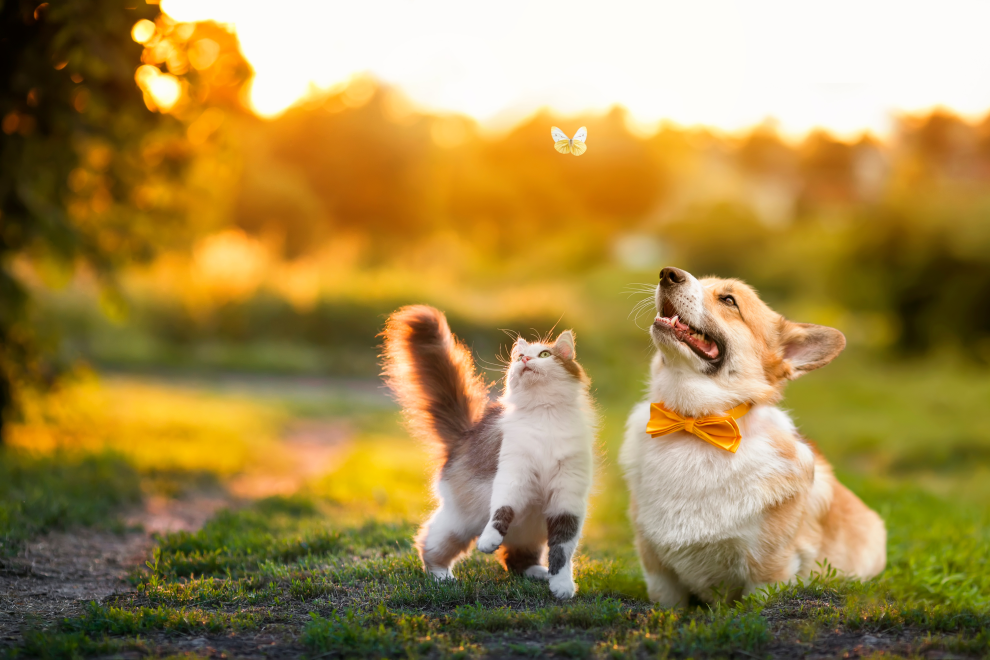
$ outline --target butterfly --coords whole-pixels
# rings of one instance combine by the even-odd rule
[[[583,126],[575,133],[574,137],[569,139],[565,133],[559,128],[555,126],[551,128],[551,134],[554,141],[554,146],[557,151],[563,154],[571,153],[576,156],[582,155],[587,149],[585,142],[587,138],[587,129]]]

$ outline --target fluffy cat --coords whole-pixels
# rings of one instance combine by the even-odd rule
[[[497,550],[505,569],[548,582],[553,594],[563,599],[575,594],[571,558],[581,534],[593,472],[593,447],[596,422],[586,374],[576,360],[573,332],[563,331],[553,343],[516,341],[506,375],[504,391],[498,401],[489,401],[488,389],[476,373],[469,350],[452,335],[443,313],[431,307],[418,305],[401,308],[390,317],[385,328],[384,376],[403,408],[413,433],[441,448],[444,460],[434,486],[440,505],[420,530],[415,541],[426,570],[439,579],[453,579],[452,566],[476,538],[479,551],[490,553]],[[549,545],[548,568],[541,564],[544,547]]]

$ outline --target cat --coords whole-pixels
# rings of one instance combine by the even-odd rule
[[[496,401],[489,401],[488,388],[477,374],[469,351],[451,332],[443,313],[425,305],[403,307],[389,317],[384,333],[384,377],[403,409],[412,432],[441,449],[443,463],[434,484],[439,506],[417,534],[416,545],[425,569],[437,579],[454,579],[452,566],[476,538],[479,551],[498,554],[506,570],[549,582],[550,591],[559,598],[570,598],[576,593],[571,559],[581,534],[593,477],[596,419],[587,375],[576,359],[574,332],[562,331],[553,343],[516,339],[507,368],[503,395]],[[548,567],[541,564],[544,547],[548,546]]]

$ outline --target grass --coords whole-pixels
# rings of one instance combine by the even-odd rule
[[[139,502],[141,498],[141,479],[133,466],[117,454],[106,452],[84,455],[57,452],[50,455],[34,455],[0,446],[0,557],[13,552],[27,539],[50,529],[61,529],[71,525],[119,527],[112,515],[123,506]]]
[[[122,455],[140,471],[201,471],[224,477],[240,472],[264,455],[266,461],[279,460],[277,437],[279,428],[287,419],[285,410],[266,402],[160,385],[131,378],[116,378],[101,382],[92,375],[83,373],[46,395],[28,398],[24,404],[23,419],[12,425],[4,440],[9,447],[35,453],[49,453],[59,450],[69,453],[111,451]]]
[[[854,636],[909,631],[917,641],[907,650],[942,649],[979,655],[989,653],[986,560],[988,520],[974,509],[945,510],[944,502],[930,495],[878,488],[871,493],[871,504],[887,507],[891,532],[890,569],[871,584],[842,583],[827,575],[794,587],[772,589],[735,607],[672,612],[653,607],[641,598],[641,587],[623,578],[629,567],[584,552],[577,563],[578,598],[567,604],[556,603],[544,584],[508,575],[491,558],[471,554],[459,567],[457,584],[435,584],[423,574],[409,540],[412,527],[369,522],[361,526],[337,526],[334,503],[297,497],[268,499],[242,511],[222,513],[195,534],[173,534],[163,539],[147,569],[135,575],[138,593],[111,599],[24,642],[24,652],[46,640],[55,649],[71,648],[68,658],[104,653],[108,644],[145,644],[164,651],[184,635],[207,633],[214,639],[251,636],[261,624],[281,629],[284,643],[296,643],[312,654],[333,657],[462,657],[530,651],[562,657],[639,657],[644,654],[683,657],[716,657],[737,652],[760,654],[788,639],[794,647],[839,632]],[[940,518],[944,525],[925,531],[920,527]]]
[[[962,499],[975,504],[990,504],[990,427],[983,418],[990,396],[990,371],[951,356],[919,362],[892,363],[864,361],[861,355],[843,355],[829,367],[791,384],[784,405],[790,409],[803,433],[817,441],[832,462],[848,471],[885,476],[896,481],[915,484],[952,499]]]
[[[102,382],[85,372],[49,393],[26,398],[22,418],[9,425],[0,450],[0,556],[14,552],[25,539],[47,531],[77,525],[120,529],[123,525],[115,516],[123,507],[140,503],[143,494],[178,495],[189,489],[216,485],[224,479],[263,462],[273,470],[283,459],[276,441],[279,427],[287,418],[285,407],[268,402],[186,390],[123,378]]]
[[[37,630],[0,653],[36,657],[73,658],[132,652],[161,656],[191,652],[185,641],[202,637],[212,650],[235,657],[274,642],[273,653],[314,658],[503,657],[612,658],[830,655],[883,653],[885,657],[914,657],[934,652],[986,658],[990,651],[990,494],[975,485],[988,468],[978,448],[961,460],[936,458],[966,447],[990,447],[988,431],[972,413],[990,392],[985,373],[928,364],[863,368],[850,360],[796,383],[787,402],[807,435],[816,439],[848,485],[884,516],[889,530],[888,568],[878,579],[864,584],[840,581],[827,570],[797,585],[775,586],[735,606],[668,611],[648,604],[625,516],[626,496],[615,461],[629,399],[604,401],[600,472],[585,538],[575,562],[579,597],[565,604],[553,599],[545,584],[507,575],[493,559],[473,552],[457,566],[458,582],[438,585],[424,575],[410,541],[416,526],[429,509],[429,455],[405,436],[394,410],[363,400],[287,401],[144,384],[144,397],[159,396],[181,417],[185,401],[196,400],[194,411],[179,419],[200,442],[220,428],[231,443],[243,434],[238,468],[211,456],[209,447],[185,455],[181,466],[206,470],[222,481],[240,469],[251,469],[258,447],[277,447],[277,425],[300,415],[315,416],[321,409],[351,424],[353,441],[328,473],[310,481],[294,496],[270,498],[218,514],[199,531],[163,536],[146,566],[131,575],[136,591],[96,603],[69,620],[40,622]],[[49,480],[19,519],[35,520],[30,511],[59,511],[56,499],[95,513],[79,520],[89,525],[138,496],[155,470],[174,465],[170,456],[120,452],[119,424],[105,445],[87,444],[89,452],[8,450],[1,468],[14,475],[17,464],[27,465],[15,490],[0,482],[0,504],[10,508],[35,480]],[[36,517],[54,522],[16,527],[21,539],[77,515],[65,513]],[[51,434],[74,417],[46,416]],[[87,396],[114,398],[113,383]],[[195,423],[205,410],[220,416]],[[247,422],[235,421],[234,409],[248,415]],[[142,432],[176,427],[154,423]],[[163,448],[168,434],[150,437]],[[923,397],[931,389],[936,404]]]

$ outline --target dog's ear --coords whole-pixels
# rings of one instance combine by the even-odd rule
[[[846,345],[846,339],[842,332],[830,327],[813,324],[785,321],[781,333],[781,350],[784,361],[789,367],[789,378],[793,379],[826,365],[839,355]]]
[[[554,345],[554,350],[560,358],[567,360],[571,360],[575,359],[576,353],[574,336],[572,330],[566,330],[559,335]]]

